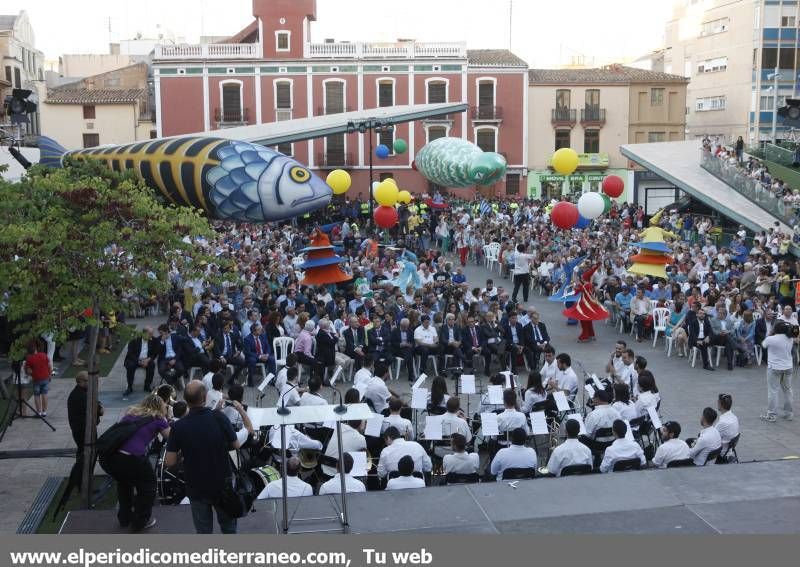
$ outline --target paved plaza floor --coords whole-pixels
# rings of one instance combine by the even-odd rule
[[[765,366],[727,371],[723,366],[715,372],[704,371],[699,363],[693,370],[685,358],[666,357],[662,338],[654,349],[651,343],[636,343],[632,337],[624,337],[637,354],[647,358],[649,367],[655,375],[662,397],[661,413],[663,418],[681,422],[685,437],[694,436],[699,429],[700,414],[704,406],[715,406],[718,393],[730,393],[734,400],[734,411],[740,420],[742,435],[738,450],[741,461],[771,460],[800,455],[800,421],[765,423],[758,419],[766,404]],[[0,459],[0,500],[4,512],[0,516],[0,533],[14,533],[45,480],[50,476],[66,476],[73,462],[70,458],[47,458],[43,459]],[[577,326],[567,326],[560,312],[562,306],[532,292],[530,302],[540,311],[557,352],[567,352],[588,371],[601,375],[615,342],[620,336],[615,329],[602,323],[596,324],[597,340],[591,343],[577,343]],[[72,442],[66,415],[66,399],[75,382],[65,379],[55,379],[51,385],[48,417],[58,430],[52,433],[39,419],[16,420],[0,444],[0,451],[72,447]],[[142,374],[137,374],[136,391],[127,402],[121,398],[125,386],[125,374],[122,355],[108,376],[101,378],[100,398],[107,411],[101,423],[101,431],[117,420],[126,406],[142,398]],[[501,279],[496,271],[492,275],[481,266],[470,265],[465,270],[469,283],[474,286],[483,285],[487,277],[493,277],[496,283],[511,292],[510,281]],[[389,387],[410,398],[410,386],[403,373],[400,380],[389,383]],[[163,317],[131,321],[139,326],[162,323]],[[263,403],[275,404],[275,391],[269,391]],[[470,398],[470,411],[474,412],[478,405],[477,395]],[[524,383],[527,377],[523,374],[519,379]]]

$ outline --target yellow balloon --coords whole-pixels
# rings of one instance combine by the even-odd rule
[[[551,162],[553,167],[556,172],[562,175],[570,175],[577,169],[579,162],[578,154],[572,148],[561,148],[554,153]]]
[[[387,182],[388,182],[396,186],[397,188],[397,183],[394,178],[390,177],[382,181]]]
[[[346,193],[349,189],[351,185],[351,178],[348,172],[340,169],[337,169],[330,172],[327,177],[326,181],[336,195],[340,195]]]
[[[400,203],[404,203],[406,204],[411,202],[411,195],[409,191],[405,190],[401,190],[398,194],[398,200]]]
[[[386,206],[393,206],[398,200],[399,190],[395,184],[385,180],[378,185],[375,190],[374,193],[375,200],[381,205]]]

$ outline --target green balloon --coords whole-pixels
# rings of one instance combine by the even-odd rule
[[[404,140],[399,138],[394,141],[393,147],[396,154],[404,154],[407,150],[407,142]]]
[[[603,214],[607,213],[611,210],[612,204],[610,197],[605,194],[601,194],[604,201],[604,209]]]

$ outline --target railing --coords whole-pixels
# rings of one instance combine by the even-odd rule
[[[292,118],[292,109],[276,109],[275,112],[276,116],[275,121],[277,122],[291,120]]]
[[[164,59],[251,59],[262,58],[261,47],[259,43],[248,43],[244,44],[189,44],[167,45],[156,45],[154,60]]]
[[[470,110],[472,120],[501,120],[503,115],[503,111],[502,107],[494,106],[485,106],[480,105],[476,106],[472,106]]]
[[[344,106],[339,109],[335,109],[327,108],[321,106],[317,107],[315,116],[319,116],[337,114],[341,113],[350,112],[354,110],[350,107]]]
[[[330,151],[326,153],[317,153],[317,159],[316,166],[320,168],[326,168],[347,167],[355,165],[352,153],[334,152]]]
[[[466,57],[466,44],[462,42],[444,43],[446,42],[428,43],[407,42],[389,43],[358,43],[307,43],[304,47],[304,55],[308,58],[352,58],[356,59],[371,58],[399,58],[403,59],[424,58],[461,58]]]
[[[730,159],[723,160],[713,155],[708,150],[701,150],[701,167],[712,175],[725,183],[734,190],[748,199],[752,202],[790,226],[794,226],[798,220],[795,208],[784,203],[783,199],[772,193],[770,187],[764,184],[759,180],[749,177],[746,170],[736,163],[731,163]]]
[[[766,142],[761,142],[758,148],[748,148],[748,153],[757,157],[763,159],[788,167],[792,167],[794,163],[794,151],[785,147]]]
[[[243,109],[239,111],[227,111],[216,108],[214,113],[215,121],[220,124],[243,124],[248,122],[248,109]]]
[[[576,122],[576,115],[577,113],[575,109],[557,107],[551,110],[551,123],[554,125],[567,125],[574,126]]]
[[[582,125],[587,124],[604,125],[606,121],[606,108],[591,107],[587,107],[581,110],[581,116],[580,121]]]

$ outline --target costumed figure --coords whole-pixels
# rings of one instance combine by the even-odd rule
[[[300,283],[304,285],[327,285],[347,281],[352,278],[340,268],[342,260],[335,252],[327,235],[321,230],[316,230],[312,237],[311,245],[301,250],[306,256],[306,260],[300,267],[305,273],[304,278]]]
[[[588,256],[584,256],[566,263],[563,268],[560,268],[554,271],[554,281],[560,283],[556,292],[548,298],[549,301],[560,302],[564,303],[565,308],[571,308],[581,295],[575,292],[576,269]],[[577,320],[568,317],[566,325],[573,325],[577,324]]]
[[[575,305],[562,311],[563,315],[569,318],[577,319],[581,325],[581,333],[578,339],[579,342],[584,342],[595,339],[595,335],[593,327],[593,322],[603,320],[609,317],[609,313],[595,297],[593,287],[591,280],[594,273],[600,265],[598,264],[588,269],[581,274],[580,281],[576,287],[576,291],[580,293],[580,297]]]
[[[417,270],[418,259],[416,255],[403,247],[397,258],[398,262],[402,264],[402,269],[399,275],[392,283],[404,292],[410,284],[416,290],[422,288],[422,283]]]
[[[638,234],[642,241],[635,244],[641,251],[629,259],[634,263],[627,270],[628,272],[668,280],[665,265],[673,263],[673,258],[667,254],[672,251],[665,239],[678,239],[677,235],[658,226],[663,213],[663,209],[650,219],[650,226]]]

